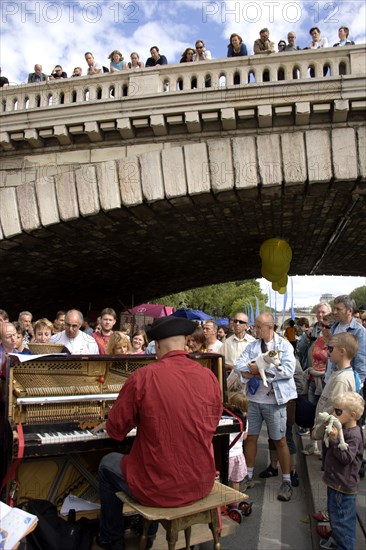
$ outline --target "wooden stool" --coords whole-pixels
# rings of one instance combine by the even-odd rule
[[[166,538],[169,550],[175,550],[177,540],[179,531],[184,530],[186,545],[186,549],[190,550],[191,526],[204,523],[208,524],[213,535],[214,543],[214,550],[221,550],[221,545],[219,539],[220,522],[219,521],[220,508],[227,505],[247,499],[248,496],[216,481],[210,494],[206,497],[190,505],[182,507],[170,508],[151,507],[142,505],[123,492],[117,492],[116,496],[143,517],[143,531],[139,545],[139,550],[145,550],[147,542],[147,535],[149,527],[152,521],[156,521],[160,522],[166,531]]]

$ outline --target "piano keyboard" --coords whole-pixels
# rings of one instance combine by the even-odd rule
[[[95,441],[109,438],[108,434],[106,430],[102,430],[95,434],[94,434],[89,430],[76,430],[68,432],[54,432],[50,430],[50,433],[41,433],[33,434],[32,439],[39,438],[40,442],[42,445],[66,443],[74,442],[87,441]],[[128,433],[126,437],[136,436],[136,427]],[[27,440],[27,436],[25,436],[25,440]]]
[[[24,438],[25,444],[30,443],[41,445],[64,444],[78,442],[89,442],[94,443],[100,440],[110,439],[106,430],[101,430],[94,435],[91,430],[85,429],[79,430],[77,429],[64,432],[54,430],[52,425],[49,426],[49,431],[40,433],[24,433]],[[222,416],[219,422],[218,428],[234,424],[234,418],[229,416]],[[127,435],[126,437],[132,437],[136,436],[136,428],[133,428]]]

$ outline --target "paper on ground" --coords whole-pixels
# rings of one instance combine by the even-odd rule
[[[73,509],[77,512],[82,511],[86,511],[97,510],[101,508],[100,504],[88,501],[73,495],[68,495],[65,499],[61,508],[60,513],[62,515],[67,516],[69,511]]]

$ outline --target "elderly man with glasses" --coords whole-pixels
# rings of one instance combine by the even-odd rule
[[[335,322],[331,329],[331,335],[334,336],[341,333],[346,332],[353,334],[358,340],[358,350],[354,357],[352,358],[351,363],[352,368],[358,375],[362,384],[364,384],[366,376],[366,329],[354,319],[353,315],[356,308],[356,304],[353,298],[348,295],[340,295],[334,299],[333,311]],[[337,369],[337,365],[329,360],[327,364],[327,368],[324,379],[325,383],[327,383],[332,373]]]
[[[55,334],[51,337],[50,343],[55,344],[63,344],[73,355],[88,354],[99,354],[98,344],[93,337],[80,330],[84,320],[82,313],[76,309],[67,311],[65,318],[65,330],[59,333]]]
[[[221,352],[225,358],[225,366],[227,370],[232,370],[236,362],[249,343],[255,340],[254,338],[247,333],[248,325],[248,318],[246,314],[242,312],[237,312],[232,320],[234,327],[234,334],[225,340]]]

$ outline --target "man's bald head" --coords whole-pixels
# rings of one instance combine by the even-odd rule
[[[0,325],[0,340],[3,347],[5,351],[9,353],[13,351],[15,347],[17,340],[17,333],[15,327],[13,323],[7,322],[2,322]]]

